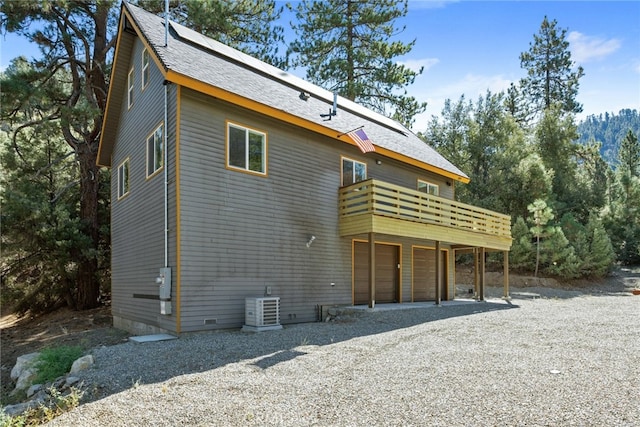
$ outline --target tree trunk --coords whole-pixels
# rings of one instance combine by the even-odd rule
[[[536,263],[534,277],[538,278],[537,277],[539,265],[540,251],[540,238],[541,237],[537,236],[536,245],[537,246],[536,251]]]
[[[77,153],[80,169],[80,190],[81,194],[80,205],[80,215],[84,233],[91,241],[91,248],[97,252],[99,248],[99,222],[98,214],[99,170],[95,162],[95,152],[96,141],[79,145]],[[99,305],[100,283],[97,276],[98,266],[97,253],[78,253],[77,290],[76,309],[83,310],[94,308]]]

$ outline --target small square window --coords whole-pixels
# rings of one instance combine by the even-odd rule
[[[418,180],[418,184],[417,187],[418,191],[436,196],[440,195],[439,194],[439,186],[436,184],[421,180]]]
[[[129,193],[129,159],[127,159],[121,163],[117,170],[117,198],[119,199],[123,197]]]
[[[142,87],[143,90],[148,85],[149,81],[149,54],[147,49],[145,48],[142,53]]]
[[[160,125],[146,140],[147,154],[147,177],[149,177],[162,168],[163,164],[164,146],[164,126]]]
[[[237,124],[227,123],[227,166],[231,168],[243,170],[249,172],[261,174],[266,174],[267,151],[266,150],[267,142],[266,133],[236,125]]]
[[[366,180],[367,178],[366,164],[365,163],[342,157],[342,186],[346,186],[355,183]]]
[[[129,107],[130,109],[133,104],[134,100],[134,68],[131,68],[131,69],[128,74],[127,82],[128,92],[127,90],[128,109]]]

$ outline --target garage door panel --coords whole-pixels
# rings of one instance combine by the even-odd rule
[[[375,248],[376,266],[376,302],[382,303],[398,301],[398,290],[399,276],[398,272],[399,254],[398,247],[394,245],[376,244]],[[369,301],[369,287],[368,242],[354,242],[354,304],[367,304]]]
[[[436,299],[435,278],[436,274],[435,263],[435,249],[413,248],[413,264],[412,268],[413,274],[413,301],[433,301]],[[447,295],[446,285],[448,272],[447,269],[448,264],[444,250],[441,255],[442,267],[441,298],[446,299]]]

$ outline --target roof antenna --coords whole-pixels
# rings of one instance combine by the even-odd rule
[[[337,115],[337,92],[333,91],[333,108],[329,110],[329,114],[320,114],[321,118],[325,118],[325,121],[330,121],[332,117],[333,116]]]
[[[168,47],[168,42],[169,22],[169,0],[165,0],[165,47]]]

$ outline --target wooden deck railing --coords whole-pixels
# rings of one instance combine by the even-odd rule
[[[370,214],[391,217],[404,220],[439,225],[502,237],[511,237],[510,216],[474,206],[427,194],[374,179],[370,179],[349,186],[343,187],[339,190],[339,212],[341,217],[346,217],[363,214]]]

